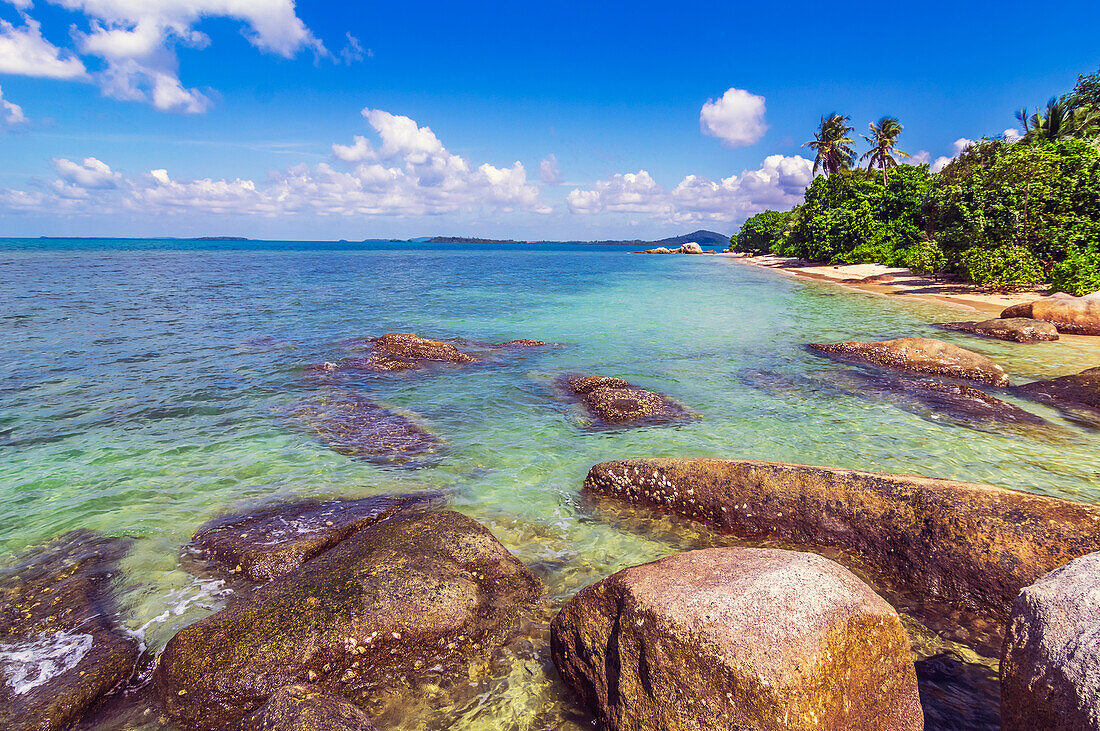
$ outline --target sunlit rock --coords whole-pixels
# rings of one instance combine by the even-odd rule
[[[810,348],[837,358],[866,362],[881,366],[929,375],[950,377],[978,381],[997,386],[1008,386],[1009,380],[1003,369],[988,357],[936,339],[914,337],[875,342],[844,342],[833,344],[809,344]]]

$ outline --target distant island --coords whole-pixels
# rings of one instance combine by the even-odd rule
[[[248,237],[224,236],[208,236],[206,237],[199,237],[193,240],[200,241],[248,241]]]
[[[730,244],[730,236],[707,230],[698,230],[688,234],[657,240],[649,241],[637,239],[633,240],[610,240],[588,241],[573,240],[567,241],[523,241],[511,239],[494,239],[474,237],[434,237],[410,239],[410,243],[451,244],[455,243],[464,244],[576,244],[599,245],[617,245],[645,247],[655,247],[662,246],[673,248],[689,242],[694,242],[704,246],[719,246],[725,248]]]

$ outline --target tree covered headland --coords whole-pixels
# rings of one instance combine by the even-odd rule
[[[913,166],[897,162],[910,156],[896,148],[903,126],[890,116],[869,125],[866,169],[858,167],[849,118],[835,113],[823,117],[813,139],[805,144],[816,152],[814,172],[821,171],[806,190],[804,203],[788,212],[767,210],[748,219],[731,241],[731,251],[778,254],[834,263],[874,263],[907,267],[919,273],[949,273],[993,290],[1050,284],[1054,290],[1079,295],[1100,290],[1100,71],[1080,78],[1074,90],[1028,116],[1026,109],[1016,113],[1024,132],[1019,140],[986,139],[972,144],[936,174],[925,164]]]

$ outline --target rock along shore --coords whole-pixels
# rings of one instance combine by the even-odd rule
[[[702,522],[722,532],[753,538],[776,537],[804,546],[840,548],[863,558],[900,587],[1004,624],[1019,591],[1041,576],[1075,558],[1100,549],[1100,507],[983,485],[909,475],[882,474],[824,467],[742,460],[704,459],[638,459],[595,464],[585,482],[586,491],[656,508]]]

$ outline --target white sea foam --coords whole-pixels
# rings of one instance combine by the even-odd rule
[[[210,580],[194,579],[189,585],[171,590],[164,597],[164,604],[168,606],[160,614],[153,617],[136,629],[124,629],[125,632],[139,641],[140,651],[145,652],[147,631],[155,624],[162,624],[182,615],[193,606],[207,612],[212,612],[224,606],[225,601],[234,592],[221,580]]]
[[[19,643],[0,645],[0,665],[3,669],[9,684],[16,694],[23,694],[74,668],[85,656],[93,644],[93,637],[89,634],[64,632],[58,631],[53,636],[42,635],[34,639]]]

